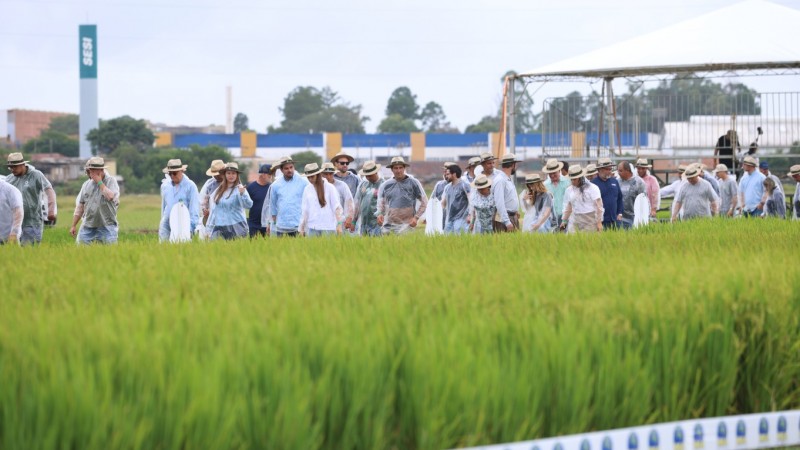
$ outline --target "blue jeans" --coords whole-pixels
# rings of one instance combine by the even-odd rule
[[[444,232],[447,234],[466,234],[468,231],[468,226],[465,218],[463,219],[458,219],[451,221],[447,221],[445,225]]]
[[[22,233],[19,239],[21,245],[26,245],[30,244],[35,245],[41,243],[43,231],[43,225],[36,226],[22,226]]]
[[[750,217],[754,217],[758,218],[759,217],[763,214],[763,210],[756,208],[752,210],[743,210],[743,213],[744,217],[748,218]],[[24,230],[23,233],[24,235]]]
[[[309,230],[307,234],[308,237],[329,236],[334,236],[336,232],[335,230],[323,230],[309,229]]]
[[[78,245],[95,243],[106,244],[115,244],[118,240],[118,226],[110,225],[111,226],[99,227],[81,227],[76,240]]]
[[[360,234],[364,236],[382,236],[381,227],[380,225],[371,226],[365,225],[362,224],[361,231],[360,229]]]

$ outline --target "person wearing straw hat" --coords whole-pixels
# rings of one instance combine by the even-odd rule
[[[544,182],[544,186],[553,197],[553,209],[560,227],[562,224],[564,201],[564,196],[571,183],[567,177],[562,176],[561,171],[565,164],[553,158],[547,160],[542,170],[549,178]]]
[[[472,184],[472,188],[476,191],[472,198],[472,202],[470,206],[470,231],[479,234],[488,234],[494,232],[494,228],[493,223],[496,212],[494,197],[491,192],[492,183],[492,179],[483,174],[479,174]]]
[[[351,233],[355,231],[354,212],[354,200],[348,185],[344,182],[337,179],[334,175],[336,170],[331,162],[325,162],[322,166],[322,170],[321,174],[323,178],[335,188],[339,196],[339,202],[343,209],[343,213],[344,221],[343,228]]]
[[[301,205],[301,218],[298,230],[302,236],[319,236],[337,234],[341,234],[343,218],[341,205],[339,201],[339,194],[333,184],[326,181],[322,175],[323,169],[316,163],[305,164],[303,177],[310,182],[304,189]]]
[[[448,183],[444,190],[442,203],[444,210],[444,216],[446,220],[443,231],[447,234],[456,234],[468,232],[468,221],[470,190],[470,185],[461,178],[462,172],[461,168],[455,164],[451,164],[447,170],[445,176]]]
[[[526,176],[525,181],[526,188],[520,195],[520,202],[525,212],[522,228],[522,232],[531,232],[546,233],[550,232],[558,225],[553,212],[553,204],[552,195],[548,192],[544,186],[542,176],[536,173]]]
[[[357,189],[356,196],[354,200],[355,206],[354,216],[353,220],[356,225],[356,229],[359,234],[365,236],[381,236],[381,227],[377,220],[377,203],[379,190],[384,181],[380,176],[381,165],[370,160],[363,163],[359,174],[364,177]]]
[[[764,217],[774,217],[784,219],[786,214],[785,197],[782,191],[778,190],[774,180],[772,178],[766,177],[763,183],[765,192],[767,196],[767,199],[765,203]]]
[[[245,187],[241,182],[239,177],[241,172],[236,162],[228,162],[220,172],[223,176],[223,180],[213,193],[211,198],[212,212],[208,221],[208,227],[210,231],[210,239],[215,240],[221,238],[225,240],[247,237],[249,227],[244,211],[252,207],[254,203]]]
[[[635,166],[639,177],[644,182],[648,199],[650,202],[650,217],[655,219],[660,202],[659,199],[659,195],[660,187],[657,179],[649,173],[652,168],[652,164],[649,164],[646,158],[641,158],[636,161]]]
[[[426,225],[426,234],[438,234],[443,233],[447,218],[445,211],[442,206],[445,188],[449,184],[448,171],[449,167],[456,164],[455,162],[445,162],[442,167],[442,179],[437,182],[434,187],[428,200],[428,204],[425,217]]]
[[[12,172],[6,178],[7,182],[15,187],[21,192],[23,199],[24,216],[22,224],[22,233],[18,241],[23,245],[41,243],[44,224],[41,208],[41,199],[44,194],[47,199],[47,219],[50,223],[56,220],[56,194],[51,184],[41,171],[37,170],[24,159],[22,153],[10,153],[7,158],[7,168]]]
[[[763,182],[766,177],[762,173],[756,169],[757,164],[755,158],[748,156],[743,159],[742,167],[745,173],[739,182],[739,205],[745,217],[760,217],[763,213],[764,204],[762,201],[764,193]]]
[[[353,157],[344,152],[339,152],[330,160],[336,169],[336,173],[333,176],[338,180],[345,183],[351,192],[351,197],[355,197],[356,190],[361,180],[358,176],[348,170],[350,165],[355,161]]]
[[[769,165],[768,161],[761,161],[758,166],[758,170],[767,178],[771,178],[775,185],[777,190],[780,191],[781,195],[784,195],[784,192],[781,180],[776,176],[769,171]],[[766,193],[763,195],[761,203],[765,205],[769,197]]]
[[[91,157],[85,165],[85,171],[89,179],[83,185],[77,197],[70,234],[74,237],[77,235],[76,243],[81,244],[97,243],[108,244],[116,243],[118,239],[118,229],[117,214],[120,192],[118,184],[115,178],[108,174],[103,157]],[[80,230],[76,233],[76,226],[82,220]]]
[[[271,164],[260,164],[257,179],[247,185],[247,191],[254,204],[250,208],[248,218],[248,233],[251,238],[259,236],[266,237],[266,222],[262,220],[265,201],[269,193],[272,179],[271,168]]]
[[[485,152],[480,154],[480,163],[482,171],[481,173],[492,179],[494,185],[497,177],[501,176],[501,172],[495,166],[497,160],[491,152]]]
[[[620,227],[624,208],[624,202],[620,182],[617,178],[612,176],[612,171],[613,163],[610,158],[604,157],[598,160],[597,167],[598,176],[594,179],[590,181],[599,188],[604,211],[602,224],[604,229],[615,229]]]
[[[681,187],[686,183],[685,179],[683,176],[688,165],[680,164],[677,169],[676,172],[677,177],[674,181],[665,187],[661,188],[660,193],[661,198],[676,197],[680,191]],[[671,205],[671,214],[675,212],[675,202],[673,201]]]
[[[6,181],[4,177],[0,177],[0,245],[9,244],[19,244],[19,238],[22,232],[22,224],[24,217],[23,199],[22,194],[17,188]]]
[[[267,235],[273,232],[279,237],[298,237],[298,228],[300,224],[303,193],[309,182],[305,177],[298,176],[295,172],[294,161],[289,157],[284,156],[279,159],[274,166],[281,172],[272,185],[270,191],[270,205],[271,223],[267,228]]]
[[[792,165],[787,176],[791,177],[796,183],[796,187],[792,202],[793,211],[791,215],[792,220],[800,220],[800,165]]]
[[[570,166],[569,173],[571,185],[565,193],[564,214],[560,229],[566,229],[568,233],[585,232],[599,232],[603,230],[603,220],[604,210],[599,187],[585,180],[584,172],[580,165]]]
[[[205,181],[199,192],[200,204],[200,208],[203,218],[204,224],[207,220],[210,213],[211,196],[223,180],[223,176],[221,172],[225,167],[225,162],[221,160],[213,160],[211,163],[209,168],[206,173],[210,178]]]
[[[466,170],[463,177],[464,181],[471,184],[474,180],[476,176],[475,171],[477,166],[480,165],[481,159],[479,156],[469,158]]]
[[[183,165],[180,159],[170,159],[162,172],[168,175],[169,179],[165,179],[162,183],[160,189],[162,201],[161,210],[161,218],[159,228],[159,242],[169,242],[171,230],[169,218],[173,207],[177,204],[182,203],[186,206],[189,212],[190,222],[190,231],[192,235],[199,222],[200,213],[199,202],[199,195],[196,184],[185,174],[188,165]]]
[[[681,188],[675,199],[675,207],[670,221],[675,222],[678,218],[680,213],[681,219],[686,220],[696,218],[705,218],[716,215],[718,207],[718,198],[710,184],[700,179],[702,169],[697,165],[690,165],[685,172],[686,182]]]
[[[719,215],[723,217],[733,217],[735,213],[738,202],[738,194],[737,196],[738,187],[736,181],[733,176],[729,175],[728,168],[725,164],[718,164],[715,169],[714,172],[719,180],[720,190],[720,210]]]
[[[633,172],[633,168],[630,162],[623,161],[618,164],[618,172],[620,189],[623,196],[623,212],[621,222],[623,229],[628,229],[632,228],[635,216],[634,204],[637,197],[646,192],[646,187],[643,181],[639,178],[634,176]]]
[[[391,233],[400,234],[416,227],[419,219],[423,216],[427,207],[427,198],[420,182],[406,173],[406,169],[409,165],[402,156],[393,157],[389,165],[394,177],[381,184],[378,195],[377,214],[377,220],[382,228],[382,233],[387,234]],[[420,202],[419,209],[415,209],[416,201]]]
[[[694,163],[701,169],[700,176],[701,178],[711,184],[712,188],[719,197],[719,184],[715,177],[708,171],[706,165],[698,162],[699,163]]]
[[[517,161],[516,156],[512,153],[504,155],[501,159],[501,175],[495,177],[493,181],[492,192],[495,198],[495,205],[497,209],[494,225],[496,232],[509,232],[519,230],[519,201],[512,177],[515,172]]]
[[[585,176],[587,180],[587,181],[593,181],[598,175],[598,170],[596,166],[596,164],[590,163],[592,164],[588,164],[585,168]]]

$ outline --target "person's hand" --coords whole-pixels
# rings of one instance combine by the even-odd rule
[[[239,193],[242,194],[245,192],[246,188],[243,184],[239,184],[238,187]]]
[[[343,231],[342,227],[341,225],[337,225],[336,231],[337,235],[342,235]]]
[[[209,214],[209,210],[207,208],[203,208],[202,213],[204,218],[208,218]]]
[[[602,232],[603,230],[602,222],[598,222],[597,225],[597,230],[598,232]]]
[[[515,229],[513,223],[510,223],[505,225],[507,231],[511,232],[512,231]]]
[[[562,231],[566,230],[567,226],[567,224],[566,222],[562,222],[562,223],[559,227],[560,230]]]
[[[352,223],[352,218],[348,218],[345,220],[344,227],[346,229],[352,231],[354,231],[354,226]]]
[[[384,222],[384,217],[382,215],[378,215],[380,216],[377,216],[377,221],[378,225],[382,226]]]
[[[656,217],[657,213],[657,210],[654,208],[652,208],[650,212],[650,216],[652,217]]]
[[[48,213],[48,217],[47,215],[48,221],[50,221],[51,222],[56,220],[56,215],[53,213]]]
[[[622,214],[618,214],[617,217],[616,221],[617,219],[617,221],[621,221],[623,218]]]
[[[764,211],[763,210],[765,205],[764,202],[760,202],[758,205],[757,209]]]
[[[7,240],[8,243],[14,243],[18,242],[18,238],[16,234],[17,233],[10,233]]]
[[[76,227],[73,225],[70,229],[70,233],[72,237],[75,237],[76,235]]]
[[[728,217],[733,217],[734,213],[734,211],[733,210],[729,210],[727,214]]]
[[[91,180],[96,183],[100,182],[102,179],[102,175],[97,173],[91,173],[90,171],[90,175],[89,175]]]
[[[415,217],[413,217],[409,223],[409,226],[413,228],[415,228],[417,225],[418,219]]]
[[[268,223],[265,228],[265,230],[266,236],[270,236],[270,226]]]

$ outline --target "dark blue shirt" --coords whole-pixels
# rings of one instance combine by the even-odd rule
[[[591,181],[600,189],[604,210],[603,222],[616,222],[618,215],[623,214],[623,197],[619,182],[615,177],[611,177],[604,181],[598,176]]]
[[[253,206],[249,209],[248,228],[263,228],[267,225],[261,225],[261,216],[263,204],[269,189],[271,183],[267,183],[266,185],[262,186],[255,181],[252,181],[246,188],[253,202]]]

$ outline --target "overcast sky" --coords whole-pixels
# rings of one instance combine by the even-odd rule
[[[409,86],[421,106],[430,100],[440,103],[452,124],[461,129],[496,111],[500,96],[500,76],[508,69],[525,71],[602,47],[736,3],[736,0],[550,0],[546,1],[482,0],[297,0],[275,1],[229,0],[0,0],[0,109],[23,108],[77,113],[79,107],[78,24],[98,25],[99,114],[106,119],[124,115],[177,125],[225,124],[225,86],[233,86],[233,111],[248,114],[251,128],[263,133],[267,125],[280,123],[283,98],[297,85],[330,86],[351,104],[361,104],[370,120],[366,129],[373,132],[383,116],[389,94],[398,86]],[[800,0],[774,0],[780,4],[800,9]],[[565,95],[567,87],[556,93],[550,85],[548,95]],[[747,17],[743,17],[739,29],[747,31]]]

